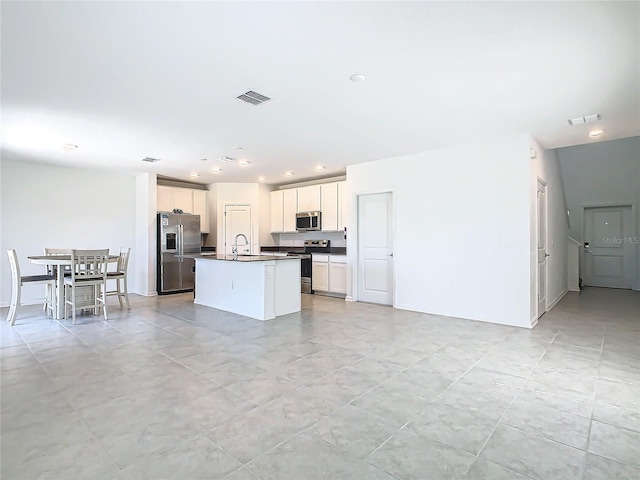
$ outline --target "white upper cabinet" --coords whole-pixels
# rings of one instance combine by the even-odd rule
[[[202,233],[209,233],[208,196],[207,190],[199,190],[159,185],[157,188],[157,212],[171,212],[175,209],[179,209],[186,213],[200,215],[200,228]]]
[[[342,231],[347,224],[346,203],[346,181],[337,182],[337,216],[338,214],[337,230]]]
[[[202,233],[209,233],[209,225],[208,202],[208,192],[204,190],[193,190],[193,214],[200,216],[200,221],[201,229],[200,227]]]
[[[339,217],[338,212],[338,183],[334,182],[320,185],[321,189],[321,197],[322,201],[320,210],[322,214],[322,231],[335,231],[339,230],[338,225],[338,221]]]
[[[297,189],[297,212],[320,211],[321,205],[321,185],[310,185],[312,186],[301,187]]]
[[[166,211],[170,212],[176,209],[180,209],[185,213],[193,213],[193,195],[191,189],[163,186],[157,186],[157,211]]]
[[[270,192],[271,202],[271,232],[273,233],[284,232],[284,190],[278,190]]]
[[[173,187],[159,186],[157,188],[157,212],[171,212],[173,209]]]
[[[174,209],[179,209],[183,211],[183,213],[194,213],[193,190],[189,189],[179,188],[174,188],[173,201]]]
[[[297,201],[297,189],[288,189],[283,191],[283,232],[296,232],[296,213],[298,212]]]

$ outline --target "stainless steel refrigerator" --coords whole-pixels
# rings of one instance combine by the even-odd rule
[[[158,252],[157,257],[157,294],[164,294],[188,291],[194,289],[195,281],[195,260],[191,258],[185,258],[184,255],[200,253],[201,240],[200,235],[200,215],[166,213],[162,212],[157,214],[157,230],[158,234],[157,243]]]

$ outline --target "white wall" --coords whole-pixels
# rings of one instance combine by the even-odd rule
[[[216,246],[217,242],[218,229],[217,222],[218,217],[217,206],[217,184],[211,184],[207,186],[209,190],[208,195],[209,230],[209,234],[206,236],[206,240],[204,245],[209,246]]]
[[[225,206],[234,204],[251,205],[252,239],[252,243],[251,250],[252,254],[259,252],[260,230],[260,197],[257,183],[219,183],[215,185],[217,208],[217,242],[216,251],[222,253],[224,250],[224,216]]]
[[[637,216],[635,238],[640,240],[640,137],[629,138],[578,146],[558,149],[557,152],[570,215],[570,236],[583,243],[583,210],[584,206],[615,205],[634,205]],[[635,289],[640,291],[640,242],[638,242],[636,255],[637,267]]]
[[[26,256],[42,254],[44,247],[69,248],[108,248],[113,252],[118,252],[121,247],[132,246],[131,264],[136,265],[135,236],[136,186],[133,176],[100,171],[68,168],[28,162],[18,162],[4,159],[0,161],[1,209],[1,221],[0,305],[9,305],[11,292],[10,270],[6,249],[13,248],[17,250],[21,270],[23,275],[43,273],[43,267],[30,264]],[[23,288],[23,303],[39,303],[44,297],[44,287],[34,286]],[[135,274],[129,269],[129,289],[135,291]]]
[[[136,177],[135,182],[136,192],[135,225],[135,250],[137,254],[135,258],[135,265],[130,261],[130,267],[135,267],[135,288],[129,289],[143,295],[149,296],[157,294],[156,282],[157,240],[156,208],[157,204],[157,178],[156,174],[145,173]]]
[[[501,138],[479,144],[461,146],[365,163],[347,167],[347,193],[348,229],[347,250],[349,265],[354,266],[357,260],[356,195],[389,190],[393,191],[395,226],[394,252],[395,274],[395,307],[404,309],[519,326],[530,328],[530,275],[529,254],[530,244],[529,137],[524,135]],[[351,268],[348,296],[354,297],[356,276],[355,268]]]
[[[275,188],[270,186],[262,184],[258,184],[259,206],[259,240],[260,246],[269,245],[274,245],[276,244],[274,236],[271,233],[271,197],[270,192]]]
[[[564,189],[559,167],[556,151],[552,150],[545,151],[534,140],[530,139],[530,152],[535,152],[535,158],[531,159],[530,182],[530,269],[532,273],[530,296],[531,323],[535,324],[539,316],[537,297],[538,273],[537,262],[538,226],[537,211],[537,182],[540,178],[546,185],[547,213],[547,251],[550,255],[547,259],[547,276],[546,301],[548,310],[554,306],[565,294],[568,288],[567,271],[567,259],[568,223]]]

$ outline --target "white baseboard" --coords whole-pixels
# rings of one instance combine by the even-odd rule
[[[531,321],[531,328],[533,328],[537,325],[538,321],[538,318],[533,318]]]
[[[353,296],[348,295],[347,297],[346,295],[345,301],[352,302],[354,302],[355,301],[353,297]]]
[[[581,290],[580,288],[574,289],[570,288],[569,290],[568,288],[568,291],[575,292],[580,292]]]
[[[156,291],[144,292],[140,292],[136,291],[135,294],[143,296],[150,297],[157,296],[157,292]]]
[[[550,311],[563,297],[567,294],[569,290],[567,289],[565,289],[554,301],[547,305],[547,311]]]

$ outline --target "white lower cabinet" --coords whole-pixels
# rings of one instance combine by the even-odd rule
[[[346,256],[340,255],[312,254],[312,288],[314,291],[340,294],[346,294]]]
[[[347,294],[346,256],[337,256],[331,255],[329,263],[329,291],[333,293]]]
[[[312,289],[320,291],[329,291],[329,266],[328,261],[316,261],[315,254],[312,263]]]

